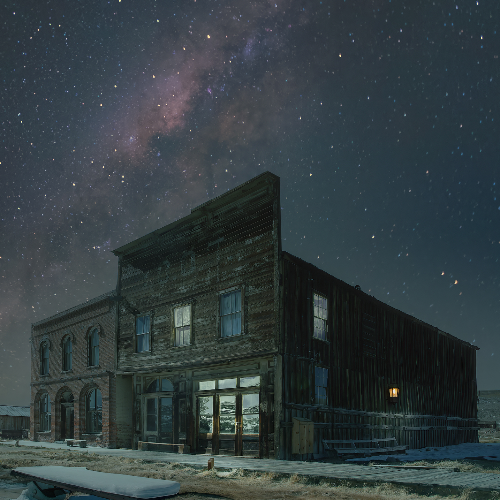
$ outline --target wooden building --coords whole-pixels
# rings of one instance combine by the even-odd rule
[[[14,439],[27,438],[28,436],[30,425],[30,407],[18,406],[0,405],[0,436],[5,439]]]
[[[311,265],[281,250],[279,178],[268,172],[192,210],[188,216],[113,251],[119,257],[117,355],[117,401],[124,401],[124,415],[117,413],[128,432],[118,432],[119,446],[149,443],[181,444],[193,451],[294,459],[320,457],[325,453],[323,439],[363,439],[393,437],[412,448],[477,441],[475,347],[395,309]],[[306,448],[294,447],[294,421],[313,429]]]
[[[119,258],[116,293],[102,298],[110,327],[103,327],[114,354],[103,373],[108,408],[105,416],[103,399],[102,427],[109,429],[102,445],[183,452],[245,455],[282,459],[318,458],[325,454],[324,440],[369,439],[395,437],[399,444],[415,448],[477,441],[477,423],[475,347],[387,305],[282,250],[280,227],[280,178],[267,171],[232,190],[191,210],[191,214],[113,251]],[[63,355],[61,342],[73,323],[74,341],[87,347],[92,324],[69,311],[33,326],[34,372],[39,374],[43,360],[41,345],[49,339],[57,360]],[[53,372],[50,377],[33,379],[33,422],[40,422],[37,401],[47,390],[56,401],[61,387],[69,387],[68,374]],[[90,376],[71,389],[80,402],[80,420],[86,411],[84,402],[93,378],[85,365],[74,377]],[[51,439],[62,435],[57,423],[51,426]],[[305,443],[297,443],[297,436],[306,436]],[[85,434],[75,426],[75,436]]]

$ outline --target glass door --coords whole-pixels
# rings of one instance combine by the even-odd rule
[[[241,419],[242,423],[241,442],[241,455],[250,456],[259,456],[259,435],[260,429],[259,406],[259,393],[252,393],[250,394],[242,394],[242,412]]]
[[[236,395],[219,395],[219,417],[218,450],[219,454],[238,454],[238,444],[237,435],[240,426],[237,420],[237,399]]]

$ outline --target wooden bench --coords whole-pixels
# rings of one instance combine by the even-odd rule
[[[128,500],[162,500],[177,495],[181,484],[173,481],[118,474],[98,472],[90,470],[83,467],[47,466],[21,467],[12,470],[11,474],[32,481],[28,486],[27,495],[30,499],[50,498],[52,500],[64,500],[68,492],[79,492],[91,495],[91,497],[76,496],[70,498],[81,500],[89,499]]]
[[[86,448],[87,446],[87,441],[85,440],[70,439],[66,439],[65,441],[68,447],[69,446],[78,446],[82,448]]]
[[[326,451],[334,451],[338,456],[343,455],[357,455],[368,456],[370,455],[405,451],[409,447],[406,445],[398,445],[396,438],[392,437],[393,438],[377,438],[366,440],[322,440]],[[384,444],[381,448],[380,443]]]

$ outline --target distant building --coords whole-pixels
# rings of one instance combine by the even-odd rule
[[[0,405],[0,434],[3,439],[12,439],[27,438],[30,427],[30,407],[16,406]]]
[[[324,439],[365,439],[391,437],[413,448],[477,441],[477,424],[475,347],[393,308],[281,249],[279,177],[267,172],[192,210],[191,214],[113,251],[119,258],[118,282],[115,297],[105,296],[109,325],[116,325],[110,334],[108,374],[107,412],[102,411],[102,427],[109,429],[107,439],[103,431],[102,445],[139,448],[178,445],[195,452],[303,459],[325,455]],[[43,338],[62,348],[50,353],[60,365],[63,361],[64,316],[67,312],[34,325],[35,370],[44,369]],[[70,391],[78,393],[80,423],[74,435],[82,436],[83,413],[95,411],[84,403],[91,386],[88,378]],[[44,423],[43,413],[34,414],[50,384],[39,376],[33,394],[34,421]],[[80,319],[73,340],[90,349],[89,335],[93,326]],[[299,422],[311,429],[307,446],[297,446],[294,426]],[[57,393],[70,386],[54,373],[51,393],[58,406]],[[61,437],[61,424],[53,423],[45,436],[52,439]],[[84,362],[77,376],[89,371]]]

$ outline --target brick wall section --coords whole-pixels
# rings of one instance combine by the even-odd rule
[[[31,407],[30,430],[31,439],[37,441],[53,441],[61,439],[63,431],[61,427],[62,416],[61,398],[64,392],[72,393],[74,400],[74,439],[84,439],[109,447],[116,447],[116,428],[114,363],[115,317],[116,304],[110,298],[111,292],[95,299],[32,325],[31,341]],[[92,388],[99,388],[102,396],[102,434],[86,434],[85,397]],[[40,432],[40,398],[45,393],[49,394],[51,405],[51,431]],[[99,366],[89,366],[88,353],[88,335],[95,327],[99,331]],[[72,341],[72,370],[63,371],[63,339],[69,335]],[[40,347],[43,342],[49,342],[49,374],[40,375]]]

